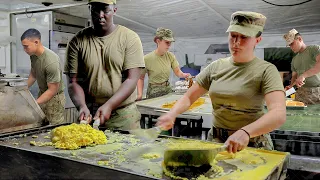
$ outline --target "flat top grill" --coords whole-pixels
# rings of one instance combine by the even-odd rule
[[[163,136],[154,143],[141,142],[132,135],[115,132],[105,131],[108,140],[107,144],[83,148],[76,150],[60,150],[50,146],[45,146],[41,147],[37,146],[31,146],[29,141],[44,142],[50,142],[50,139],[47,139],[48,134],[54,126],[50,127],[42,128],[37,128],[30,130],[12,134],[0,135],[0,146],[11,147],[26,151],[31,151],[38,154],[49,155],[54,157],[67,159],[71,161],[76,161],[110,169],[116,169],[130,173],[139,174],[148,177],[157,179],[158,178],[171,179],[162,173],[163,171],[162,165],[164,150],[172,143],[184,143],[201,142],[197,140],[188,140],[179,138],[175,138]],[[217,164],[223,168],[223,174],[212,171],[206,174],[206,176],[217,177],[231,175],[235,173],[243,172],[244,175],[247,170],[255,171],[255,169],[265,165],[245,164],[240,159],[234,158],[236,159],[228,159],[220,160]],[[268,170],[265,174],[260,174],[264,179],[270,176],[279,175],[279,172],[273,172],[276,170],[286,169],[289,156],[288,154],[279,152],[274,154],[267,151],[256,152],[256,150],[248,148],[249,151],[262,159],[272,156],[277,157],[277,162],[274,162],[273,168]],[[190,169],[183,169],[182,171],[192,171]],[[188,172],[191,178],[193,176],[192,172]],[[181,173],[181,168],[179,172]]]

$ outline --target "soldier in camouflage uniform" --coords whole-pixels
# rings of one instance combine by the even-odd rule
[[[229,152],[235,152],[240,151],[247,146],[272,150],[273,145],[269,132],[277,128],[286,121],[286,117],[285,96],[282,81],[277,69],[274,65],[259,58],[254,55],[254,48],[261,40],[261,35],[266,21],[266,17],[260,13],[239,11],[232,14],[230,25],[227,31],[229,34],[229,50],[233,56],[216,60],[206,67],[196,78],[196,82],[176,104],[169,112],[159,118],[158,125],[164,129],[170,129],[173,125],[178,114],[187,110],[192,103],[204,94],[208,92],[212,102],[213,112],[213,126],[209,133],[208,140],[225,143],[228,147]],[[269,111],[264,115],[263,108],[263,104],[265,100]]]
[[[146,67],[143,71],[138,83],[138,101],[142,98],[143,93],[144,81],[145,74],[148,73],[148,79],[147,98],[154,98],[168,94],[173,91],[170,86],[169,79],[171,68],[176,76],[182,78],[186,78],[190,76],[190,73],[183,73],[179,67],[179,64],[173,53],[169,52],[168,50],[170,47],[172,42],[174,42],[173,33],[170,29],[158,28],[156,32],[156,37],[155,35],[154,41],[157,45],[157,49],[150,53],[144,56],[145,65]]]
[[[285,88],[289,89],[295,85],[299,88],[296,93],[296,100],[303,102],[306,104],[320,104],[320,45],[314,45],[306,46],[304,42],[302,37],[297,30],[293,29],[283,36],[285,40],[288,47],[289,45],[293,52],[298,54],[292,59],[291,65],[292,75],[291,84]]]
[[[143,57],[143,51],[141,41],[138,35],[133,31],[123,26],[114,24],[113,21],[113,15],[117,12],[116,0],[89,0],[89,5],[93,26],[84,29],[77,33],[71,40],[68,45],[66,54],[67,54],[64,72],[69,77],[69,93],[72,100],[80,112],[80,120],[90,120],[92,115],[96,119],[100,119],[101,125],[105,125],[108,129],[118,129],[127,130],[140,128],[140,119],[141,115],[136,106],[135,102],[137,93],[136,86],[141,73],[141,68],[145,68]]]
[[[28,80],[28,87],[32,86],[36,80],[39,87],[39,95],[37,100],[36,100],[46,116],[46,120],[47,119],[51,125],[61,124],[65,122],[64,113],[65,100],[64,89],[64,84],[62,78],[62,73],[59,56],[49,49],[43,46],[41,42],[41,35],[39,31],[35,29],[29,29],[23,33],[21,37],[21,41],[25,52],[30,55],[31,63],[31,69],[30,74]]]

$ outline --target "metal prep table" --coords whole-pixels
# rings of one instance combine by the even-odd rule
[[[190,132],[186,133],[192,137],[201,136],[204,129],[206,136],[207,133],[212,126],[212,105],[209,96],[206,95],[202,97],[206,100],[204,104],[193,109],[185,112],[178,116],[175,123],[172,134],[174,136],[180,136],[182,132],[181,129],[187,130],[188,127]],[[155,98],[138,101],[137,104],[138,109],[142,115],[141,121],[142,128],[145,128],[145,124],[147,124],[147,128],[151,128],[153,123],[152,120],[157,118],[162,115],[169,110],[161,106],[166,103],[175,101],[181,98],[183,94],[176,93],[172,93],[167,95]],[[181,125],[185,122],[186,126]]]
[[[1,178],[8,179],[104,179],[170,179],[162,173],[163,152],[168,144],[177,142],[184,143],[206,143],[201,141],[195,140],[167,137],[163,136],[155,142],[140,142],[132,135],[125,134],[106,131],[108,142],[104,145],[100,145],[73,150],[60,150],[50,146],[31,146],[29,141],[46,142],[51,142],[46,137],[51,130],[58,126],[46,126],[48,127],[36,128],[13,133],[0,134],[0,157],[1,161],[0,166]],[[265,157],[272,156],[277,156],[277,162],[262,176],[268,179],[277,179],[286,172],[289,155],[284,153],[276,153],[263,151]],[[228,174],[249,170],[249,174],[254,173],[256,168],[259,173],[259,166],[252,164],[243,164],[240,159],[225,159],[218,161],[218,165],[223,167],[224,172]],[[142,155],[150,152],[159,154],[160,156],[154,159],[144,159]],[[253,156],[261,157],[252,150]],[[190,173],[200,173],[195,171],[186,170]],[[109,162],[105,164],[102,162]]]

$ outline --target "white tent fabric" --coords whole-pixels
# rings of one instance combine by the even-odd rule
[[[203,54],[210,44],[227,44],[227,35],[225,32],[229,24],[229,20],[232,13],[239,10],[260,12],[267,17],[267,21],[263,35],[263,40],[257,48],[257,53],[261,48],[268,47],[285,47],[282,35],[291,29],[295,28],[302,33],[307,44],[320,44],[320,0],[315,0],[296,6],[275,6],[259,0],[118,0],[117,3],[118,10],[115,19],[115,23],[123,25],[137,32],[141,38],[143,43],[145,54],[155,49],[153,38],[157,27],[165,27],[173,30],[176,40],[171,50],[175,54],[181,65],[185,65],[185,54],[188,54],[190,62],[194,62],[194,58],[199,54]],[[27,8],[30,10],[35,7],[45,7],[40,3],[44,0],[2,0],[0,3],[0,8],[5,9],[10,12],[19,9]],[[79,6],[56,9],[55,10],[65,13],[86,18],[90,18],[88,8],[86,4],[87,0],[82,0],[84,5]],[[271,3],[282,5],[287,5],[300,3],[308,0],[265,0]],[[76,2],[73,0],[45,0],[48,2],[52,2],[54,6],[60,6]]]
[[[119,9],[118,14],[122,16],[127,17],[133,20],[154,28],[161,26],[167,27],[172,29],[177,37],[208,37],[212,36],[217,37],[223,35],[229,24],[229,20],[232,13],[239,10],[254,11],[264,14],[268,19],[265,29],[265,33],[283,33],[294,27],[303,32],[312,32],[319,31],[320,27],[320,0],[315,0],[298,6],[288,7],[280,7],[271,5],[259,0],[160,0],[143,0],[139,1],[131,0],[119,0],[118,5]],[[269,0],[270,2],[280,4],[293,4],[301,2],[306,0]]]
[[[161,26],[169,28],[173,30],[176,37],[194,38],[215,37],[223,36],[229,24],[229,20],[232,13],[240,10],[261,12],[268,18],[265,28],[265,33],[284,33],[294,27],[300,32],[316,32],[320,30],[320,0],[315,0],[296,6],[276,6],[266,3],[261,0],[118,0],[117,3],[118,10],[115,22],[126,26],[138,32],[149,33],[154,33],[155,29]],[[9,11],[18,8],[26,7],[31,9],[36,5],[41,8],[43,0],[1,0],[0,7],[7,7]],[[60,9],[60,11],[71,14],[88,18],[88,9],[85,4],[84,6],[75,7]],[[271,3],[283,5],[297,4],[308,0],[265,0]],[[75,3],[75,0],[45,0],[51,2],[55,5],[71,3]],[[87,0],[83,0],[82,2],[87,2]]]

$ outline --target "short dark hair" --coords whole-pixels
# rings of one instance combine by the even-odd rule
[[[302,37],[300,33],[296,33],[295,35],[295,39],[298,37]]]
[[[161,37],[155,36],[154,38],[154,42],[157,43],[157,39],[159,39],[161,41],[164,39]]]
[[[29,38],[27,39],[32,38],[36,38],[40,40],[41,40],[41,33],[36,29],[32,28],[27,30],[22,34],[21,39],[22,42],[23,40]]]
[[[260,31],[256,34],[256,38],[260,37],[262,34],[262,32]]]

